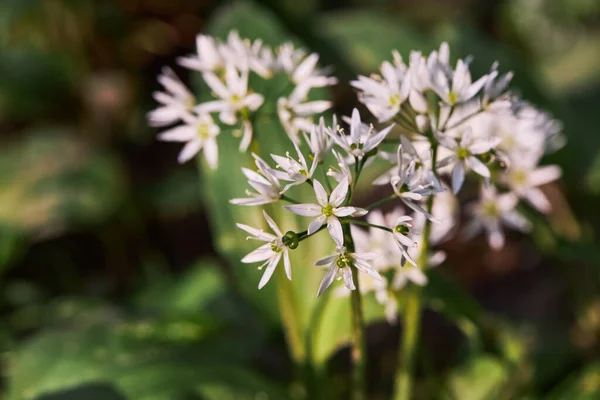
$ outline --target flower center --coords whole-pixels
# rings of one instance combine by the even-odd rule
[[[458,98],[457,94],[453,91],[449,91],[451,92],[448,95],[448,99],[450,104],[453,105],[457,102]]]
[[[281,247],[276,243],[278,242],[272,242],[271,245],[271,250],[276,253],[278,253],[282,251],[282,247]]]
[[[205,139],[209,138],[210,135],[209,128],[208,124],[200,124],[197,128],[197,136],[202,139]]]
[[[352,143],[350,147],[351,150],[361,149],[363,148],[363,144],[361,143]]]
[[[339,256],[336,262],[336,265],[340,268],[350,267],[352,263],[352,259],[346,254],[344,254]]]
[[[241,97],[236,94],[233,94],[230,98],[230,102],[234,104],[236,104],[240,103],[241,99]]]
[[[333,207],[332,205],[328,205],[324,207],[323,206],[321,210],[322,214],[326,216],[327,217],[331,217],[334,215],[333,211]]]
[[[527,179],[527,174],[522,170],[514,170],[511,175],[513,182],[517,185],[522,185],[526,183]]]
[[[497,206],[496,203],[492,202],[488,202],[482,205],[482,212],[483,216],[495,218],[498,217],[499,211]]]
[[[389,102],[391,106],[396,106],[400,104],[400,99],[401,101],[400,95],[396,94],[395,94],[391,96],[390,95]]]
[[[458,158],[462,160],[466,159],[469,155],[470,154],[467,148],[459,148],[456,153]]]

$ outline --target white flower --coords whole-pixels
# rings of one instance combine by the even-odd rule
[[[466,102],[472,99],[483,87],[490,76],[485,75],[475,82],[472,82],[470,73],[468,63],[460,59],[458,60],[454,72],[449,67],[449,50],[447,44],[443,43],[438,54],[432,53],[428,62],[431,78],[431,89],[448,105],[453,105]]]
[[[285,209],[295,214],[310,217],[317,217],[310,224],[308,228],[308,236],[315,232],[325,223],[332,238],[338,246],[342,246],[344,242],[341,222],[339,221],[338,217],[357,216],[365,215],[367,211],[363,209],[352,207],[340,207],[346,198],[349,184],[347,179],[343,179],[334,189],[328,199],[325,189],[319,181],[313,180],[313,186],[318,204],[299,204],[284,206]]]
[[[391,125],[379,132],[373,133],[375,132],[373,128],[364,129],[358,110],[354,108],[350,126],[350,135],[346,135],[342,132],[330,132],[331,137],[335,142],[337,144],[354,157],[363,157],[369,152],[378,146],[392,129],[394,124]]]
[[[279,118],[286,132],[290,138],[295,144],[299,144],[298,131],[310,132],[313,127],[312,116],[323,112],[330,108],[332,104],[330,101],[321,100],[305,102],[310,87],[306,84],[302,84],[295,87],[289,98],[282,97],[277,100],[277,110]]]
[[[334,85],[337,83],[337,78],[333,77],[328,77],[322,74],[322,72],[316,67],[319,59],[319,55],[315,53],[312,53],[302,60],[295,68],[291,76],[291,80],[297,85],[305,85],[311,87],[322,87]]]
[[[273,154],[270,155],[276,163],[278,167],[284,170],[285,174],[278,174],[278,178],[283,180],[292,181],[292,183],[284,188],[284,192],[291,186],[303,183],[312,177],[317,166],[316,160],[313,160],[311,168],[309,168],[306,160],[298,146],[294,144],[295,149],[298,156],[298,161],[291,157],[289,153],[286,153],[286,157],[284,157]]]
[[[158,78],[159,83],[164,87],[165,92],[161,92],[157,91],[153,93],[153,97],[161,106],[148,113],[148,119],[151,126],[157,127],[170,125],[182,119],[186,116],[190,115],[196,103],[195,97],[188,88],[184,85],[170,68],[164,67]]]
[[[349,82],[352,86],[360,90],[358,94],[359,100],[366,105],[373,115],[379,119],[379,122],[384,122],[389,120],[399,113],[401,104],[408,98],[410,90],[409,80],[405,79],[406,71],[406,67],[398,53],[395,67],[388,61],[383,62],[380,69],[382,76],[374,75],[371,77],[359,76],[357,80]]]
[[[213,73],[204,73],[203,78],[207,84],[219,99],[200,104],[195,108],[199,113],[214,112],[220,112],[219,117],[222,122],[229,125],[234,125],[237,121],[239,114],[245,122],[249,117],[249,113],[257,110],[263,103],[264,99],[262,95],[248,92],[248,73],[243,71],[238,73],[233,65],[227,64],[225,68],[225,84]],[[248,138],[252,133],[250,124],[246,124],[244,128],[245,138],[242,139],[242,145],[240,150],[245,151],[250,142]]]
[[[495,250],[501,249],[504,245],[504,236],[502,228],[502,223],[515,229],[526,232],[531,229],[530,223],[520,214],[515,209],[518,202],[517,196],[511,192],[498,195],[496,189],[493,185],[482,186],[481,191],[480,200],[469,208],[473,217],[466,228],[465,232],[466,238],[472,238],[484,228],[490,245]]]
[[[429,220],[434,220],[433,216],[415,202],[423,200],[424,197],[443,191],[443,189],[437,187],[434,181],[428,181],[424,180],[424,175],[419,173],[415,172],[415,168],[416,164],[415,160],[411,161],[407,167],[405,165],[402,146],[398,146],[397,159],[398,167],[396,175],[391,177],[390,182],[395,194],[410,208],[425,215]]]
[[[253,154],[258,171],[256,172],[246,168],[242,168],[243,173],[247,177],[249,185],[257,192],[245,191],[249,198],[238,198],[230,200],[232,204],[252,206],[270,203],[277,201],[281,198],[282,188],[276,175],[276,171],[269,167],[267,163],[258,156]]]
[[[345,179],[347,180],[349,185],[353,183],[353,177],[349,167],[344,157],[334,150],[332,151],[338,163],[339,170],[332,166],[331,165],[326,175],[333,177],[338,183]]]
[[[327,132],[331,128],[326,127],[324,117],[321,117],[318,125],[313,125],[310,130],[310,136],[306,133],[304,133],[304,137],[311,151],[314,160],[318,163],[322,163],[331,150],[332,146],[331,138]],[[337,129],[337,121],[335,115],[333,118],[333,129]]]
[[[208,113],[197,116],[190,116],[185,117],[185,124],[170,129],[162,132],[158,135],[158,139],[164,141],[187,142],[179,154],[178,159],[179,163],[183,163],[188,161],[192,158],[201,150],[203,150],[204,156],[209,166],[214,170],[218,164],[218,148],[216,138],[220,130]]]
[[[356,288],[352,278],[352,272],[351,268],[357,268],[358,271],[365,273],[376,279],[382,279],[378,272],[368,263],[379,256],[375,253],[348,253],[344,246],[337,246],[337,254],[319,260],[314,264],[317,266],[330,266],[320,285],[318,292],[317,297],[321,295],[333,282],[340,273],[343,279],[345,287],[350,290],[355,290]]]
[[[189,56],[181,57],[177,60],[180,65],[190,69],[202,72],[214,72],[224,67],[224,60],[219,50],[219,46],[213,37],[201,34],[196,37],[196,46],[197,54]]]
[[[393,238],[399,249],[402,255],[400,263],[403,267],[405,264],[404,259],[408,260],[412,264],[416,266],[416,263],[406,249],[417,247],[417,243],[412,239],[408,236],[410,231],[412,227],[411,220],[413,219],[409,216],[400,216],[395,220],[392,234]]]
[[[272,74],[270,68],[270,64],[272,58],[269,54],[269,48],[264,49],[261,40],[256,40],[252,43],[247,39],[242,39],[236,31],[231,31],[228,35],[226,44],[222,44],[219,49],[224,61],[225,65],[233,65],[237,69],[244,72],[253,71],[263,78],[270,78]]]
[[[283,256],[284,262],[284,266],[285,272],[289,280],[291,280],[291,265],[289,255],[289,248],[283,242],[283,234],[279,228],[269,215],[263,209],[263,214],[265,219],[275,235],[263,231],[243,224],[236,223],[237,227],[247,232],[252,236],[246,239],[254,239],[262,241],[267,243],[262,245],[244,257],[241,262],[246,263],[265,262],[258,267],[261,269],[267,266],[258,286],[259,289],[265,286],[273,274],[276,267]]]
[[[551,205],[545,194],[537,187],[558,179],[562,175],[560,167],[553,165],[538,167],[525,165],[517,163],[512,163],[510,168],[504,180],[512,190],[520,197],[526,200],[539,211],[543,213],[548,213],[551,209]]]
[[[442,135],[437,135],[440,144],[454,153],[437,163],[437,168],[453,165],[452,176],[452,187],[455,194],[461,189],[465,176],[465,172],[468,168],[484,178],[490,178],[490,172],[487,166],[475,156],[486,153],[499,145],[501,139],[496,137],[492,138],[478,138],[473,136],[472,131],[470,127],[463,130],[462,134],[459,140]]]

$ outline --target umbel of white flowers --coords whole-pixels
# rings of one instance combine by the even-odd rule
[[[166,91],[154,93],[161,106],[148,115],[152,126],[179,125],[159,134],[159,139],[186,142],[180,156],[182,162],[192,158],[201,148],[210,167],[217,167],[217,138],[227,125],[238,124],[243,130],[240,149],[245,151],[252,139],[252,115],[264,104],[265,96],[248,88],[248,75],[253,74],[268,80],[276,74],[286,74],[292,87],[289,95],[275,100],[283,133],[290,138],[290,153],[271,155],[275,166],[253,153],[256,169],[242,169],[253,191],[247,191],[247,197],[232,199],[231,204],[254,206],[283,202],[283,210],[311,219],[303,232],[284,231],[263,211],[266,222],[273,233],[244,225],[237,225],[263,244],[241,260],[246,263],[261,262],[260,268],[266,267],[258,288],[266,285],[282,258],[287,279],[292,279],[291,250],[302,249],[302,241],[326,229],[337,249],[336,254],[316,261],[316,265],[329,267],[318,290],[319,295],[339,277],[347,290],[355,290],[352,268],[358,270],[361,291],[374,292],[392,321],[397,307],[394,293],[410,282],[419,286],[427,283],[426,266],[431,267],[442,263],[446,255],[434,248],[455,233],[469,239],[483,230],[493,250],[504,246],[504,226],[527,232],[531,225],[515,208],[521,198],[542,213],[550,212],[551,204],[539,187],[561,177],[560,167],[539,165],[544,154],[559,147],[563,143],[560,123],[516,97],[507,89],[513,74],[499,74],[495,63],[489,73],[473,81],[467,61],[459,59],[452,67],[448,45],[444,43],[429,55],[411,51],[406,64],[398,52],[394,51],[392,61],[383,61],[379,74],[359,77],[350,83],[357,91],[358,99],[384,127],[380,129],[362,122],[363,118],[355,108],[342,128],[335,117],[331,126],[321,117],[317,122],[314,117],[331,106],[327,100],[306,101],[309,89],[335,84],[338,80],[327,76],[317,67],[318,57],[285,44],[274,50],[257,41],[243,40],[233,31],[225,42],[203,35],[198,36],[198,54],[180,59],[180,65],[200,72],[216,98],[198,105],[195,96],[167,68],[158,79]],[[390,167],[372,184],[389,186],[392,194],[366,207],[357,207],[352,198],[364,168],[373,168],[375,157],[388,162]],[[463,208],[470,215],[466,227],[457,227],[461,188],[468,179],[480,186],[480,198]],[[293,201],[289,193],[305,185],[311,185],[315,200],[304,205]],[[417,257],[422,240],[427,240],[429,253],[425,258]],[[376,209],[389,201],[397,206],[386,215]],[[427,220],[433,222],[427,238],[423,237]],[[356,225],[368,226],[367,232]]]
[[[163,91],[156,91],[153,95],[160,106],[148,114],[149,124],[156,127],[172,126],[157,137],[161,140],[186,143],[179,155],[179,162],[184,164],[202,150],[209,166],[214,169],[218,167],[218,153],[217,138],[225,126],[234,127],[234,132],[241,132],[240,151],[247,151],[253,137],[253,115],[259,112],[265,101],[265,95],[249,85],[250,79],[253,75],[266,82],[282,74],[289,81],[288,92],[282,92],[277,101],[277,112],[282,128],[294,143],[300,143],[299,131],[311,131],[314,116],[331,108],[331,102],[326,100],[306,101],[312,88],[334,85],[338,79],[328,76],[317,67],[319,57],[316,53],[309,54],[287,43],[275,49],[265,45],[260,40],[252,41],[240,38],[236,31],[232,31],[225,42],[203,34],[197,37],[197,54],[179,58],[179,65],[200,73],[211,98],[199,103],[192,92],[177,77],[171,69],[165,67],[158,79]],[[259,83],[258,87],[266,87]],[[223,126],[219,127],[218,120]]]

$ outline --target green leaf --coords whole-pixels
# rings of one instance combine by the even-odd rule
[[[544,398],[548,400],[594,400],[600,398],[600,363],[596,362],[593,362],[584,367],[582,370],[574,373],[569,377],[554,390]]]
[[[330,41],[332,45],[338,48],[341,54],[345,56],[346,62],[362,72],[368,74],[378,71],[382,61],[392,59],[392,50],[397,49],[405,59],[408,59],[409,51],[413,50],[428,51],[434,48],[431,41],[421,35],[407,23],[373,11],[360,10],[340,13],[331,13],[323,15],[318,21],[318,27]]]
[[[453,394],[447,399],[474,400],[488,400],[494,398],[494,395],[498,393],[502,385],[509,377],[509,373],[500,360],[490,356],[480,355],[470,359],[463,365],[452,371],[448,379],[448,390]]]
[[[349,298],[330,295],[317,299],[315,295],[326,270],[313,266],[315,261],[333,252],[334,246],[323,232],[302,242],[296,250],[291,251],[293,281],[289,283],[285,277],[282,265],[278,267],[272,279],[266,287],[258,291],[257,286],[262,274],[255,266],[239,263],[242,257],[257,247],[256,242],[244,240],[246,233],[236,228],[236,222],[268,230],[260,207],[233,206],[228,201],[233,198],[246,197],[247,181],[241,171],[242,167],[255,169],[251,156],[238,152],[239,138],[224,130],[218,138],[220,166],[217,170],[210,170],[201,161],[201,179],[202,195],[207,205],[216,249],[223,254],[232,267],[237,286],[242,293],[268,321],[275,325],[284,324],[293,355],[296,360],[311,358],[318,363],[323,363],[334,350],[346,343],[350,335],[350,323]],[[277,45],[286,41],[290,36],[269,13],[256,7],[242,4],[222,9],[209,24],[211,33],[224,37],[232,29],[238,30],[243,37],[260,38],[270,44]],[[283,154],[294,149],[283,129],[269,112],[275,110],[263,110],[255,119],[254,130],[259,145],[250,149],[272,164],[270,153]],[[306,230],[310,220],[288,213],[277,204],[263,207],[284,232],[290,230],[297,232]],[[307,184],[290,190],[290,196],[300,201],[314,201],[314,193]],[[383,318],[383,308],[378,305],[371,311],[372,305],[369,301],[366,313],[377,318]],[[279,82],[266,82],[263,93],[275,92],[272,86]],[[284,319],[279,318],[278,303]],[[282,301],[278,302],[277,289],[279,294]]]
[[[64,128],[48,128],[41,130],[27,132],[22,139],[3,148],[0,154],[0,224],[13,227],[19,231],[34,235],[38,237],[56,234],[66,229],[94,223],[105,219],[113,213],[123,199],[124,185],[121,168],[116,159],[109,154],[102,154],[86,146],[71,130]]]

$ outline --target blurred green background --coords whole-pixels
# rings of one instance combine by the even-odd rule
[[[333,89],[336,112],[347,115],[357,98],[345,83],[357,74],[374,72],[394,47],[406,56],[411,49],[430,51],[448,40],[454,58],[474,54],[473,73],[481,76],[498,59],[502,71],[515,71],[514,88],[525,98],[547,110],[563,122],[568,145],[546,159],[563,167],[563,180],[544,188],[555,208],[548,218],[532,215],[536,230],[530,238],[514,234],[501,252],[490,252],[483,239],[466,244],[456,240],[443,245],[450,257],[426,291],[430,297],[419,355],[418,399],[600,399],[600,211],[600,3],[596,0],[416,0],[397,1],[375,0],[261,0],[241,2],[198,0],[4,0],[0,1],[0,385],[5,399],[302,399],[307,389],[300,386],[279,322],[260,307],[262,292],[236,274],[231,259],[216,254],[195,164],[177,165],[178,146],[157,142],[144,117],[154,106],[150,92],[159,88],[155,78],[163,65],[171,65],[191,86],[195,78],[175,64],[176,57],[194,52],[196,34],[203,31],[222,36],[235,27],[243,37],[263,37],[270,45],[290,39],[320,53],[323,65],[331,65],[343,84]],[[400,328],[377,320],[368,329],[371,399],[385,399],[390,393]],[[321,385],[328,385],[328,398],[347,398],[348,349],[339,348],[326,360]],[[259,275],[251,265],[247,274]]]

